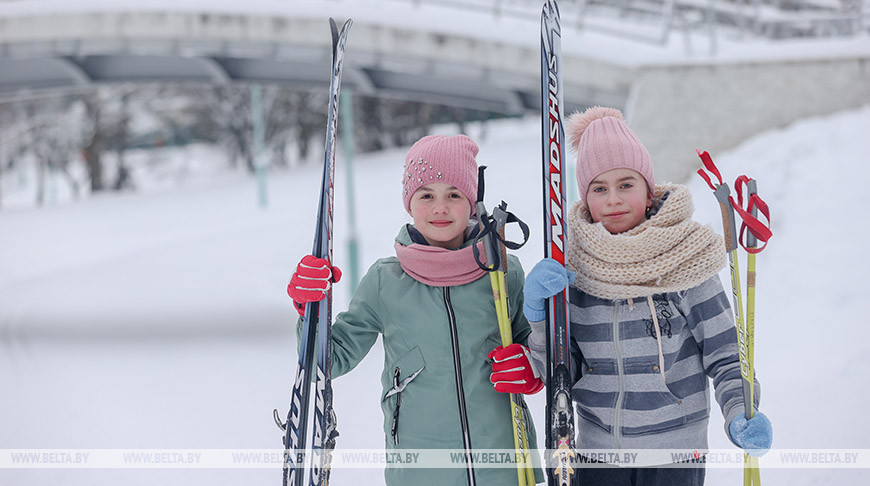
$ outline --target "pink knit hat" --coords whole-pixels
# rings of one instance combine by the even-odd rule
[[[410,201],[414,193],[425,184],[436,182],[444,182],[457,188],[469,201],[471,213],[473,213],[477,197],[478,168],[475,158],[479,151],[477,144],[470,138],[464,135],[447,136],[441,135],[424,136],[412,146],[407,155],[402,177],[403,189],[403,200],[405,209],[410,213]]]
[[[576,113],[570,116],[567,123],[566,132],[569,147],[575,148],[578,154],[576,167],[577,179],[581,198],[585,200],[589,185],[598,175],[613,169],[631,169],[642,175],[646,180],[650,195],[654,190],[654,179],[652,163],[648,151],[626,124],[620,111],[614,108],[592,107],[581,113]]]

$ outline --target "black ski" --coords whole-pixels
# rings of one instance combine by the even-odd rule
[[[276,423],[285,431],[284,441],[285,457],[283,472],[283,486],[303,486],[307,461],[312,460],[309,484],[313,486],[328,486],[331,456],[337,434],[335,415],[332,405],[331,366],[331,337],[332,291],[330,287],[326,298],[316,303],[307,303],[302,326],[302,342],[289,411],[286,422],[282,424],[278,411],[274,411]],[[339,32],[335,21],[330,18],[332,37],[332,66],[330,84],[330,100],[326,136],[322,184],[312,253],[315,257],[324,258],[332,263],[333,188],[335,145],[341,77],[346,36],[353,21],[347,20]],[[312,458],[305,456],[315,340],[316,335],[318,343],[317,349],[316,386],[312,449]]]
[[[555,0],[547,0],[543,7],[541,21],[541,58],[543,153],[544,256],[555,260],[564,265],[566,240],[565,221],[564,149],[562,61],[561,56],[561,33],[559,11]],[[571,375],[570,334],[568,314],[568,289],[548,299],[547,312],[547,358],[546,437],[548,485],[568,486],[577,483],[572,465],[575,457],[574,415],[571,394]]]
[[[314,419],[314,436],[312,446],[312,471],[310,477],[310,486],[328,486],[332,453],[338,433],[335,413],[333,407],[333,398],[331,368],[331,333],[332,295],[330,286],[328,298],[320,302],[318,330],[318,349]],[[335,20],[330,19],[333,43],[333,66],[330,87],[330,97],[324,165],[329,167],[328,199],[321,198],[321,205],[328,204],[328,217],[325,222],[321,220],[321,231],[326,231],[327,237],[321,246],[321,251],[328,255],[327,259],[332,265],[333,179],[335,160],[335,145],[343,61],[346,39],[352,20],[348,19],[339,33]]]

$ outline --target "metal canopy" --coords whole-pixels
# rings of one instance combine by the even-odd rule
[[[82,90],[99,83],[144,82],[160,81],[223,84],[233,82],[277,83],[303,87],[320,86],[328,82],[329,55],[325,30],[318,19],[252,19],[243,15],[225,16],[218,28],[192,12],[160,15],[131,13],[85,13],[68,16],[50,15],[17,19],[0,19],[0,98],[10,98],[50,90]],[[416,100],[509,114],[538,109],[540,85],[535,48],[519,46],[516,50],[486,50],[485,41],[475,40],[478,52],[465,52],[461,49],[443,50],[444,35],[390,30],[382,25],[356,29],[353,50],[349,49],[344,68],[343,84],[361,94]],[[627,96],[623,88],[604,89],[575,85],[565,92],[579,94],[566,100],[569,104],[611,103]],[[522,62],[508,56],[515,51]],[[271,32],[261,25],[276,26]]]

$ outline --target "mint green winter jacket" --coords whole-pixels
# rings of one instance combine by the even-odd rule
[[[510,416],[509,396],[495,391],[489,377],[492,370],[487,354],[501,344],[489,276],[485,276],[469,284],[450,287],[433,287],[417,281],[404,272],[396,256],[378,259],[363,277],[346,311],[336,315],[332,328],[332,371],[334,377],[350,372],[368,353],[379,335],[383,335],[385,367],[381,374],[383,423],[387,452],[399,449],[451,449],[461,453],[464,449],[454,361],[454,347],[451,330],[451,314],[455,322],[458,357],[461,364],[461,387],[466,405],[471,447],[475,450],[498,449],[513,453],[514,447]],[[461,467],[437,469],[388,467],[385,471],[387,485],[462,485],[468,483],[467,470]],[[525,343],[531,331],[522,311],[524,274],[517,258],[509,255],[507,281],[514,342]],[[490,455],[475,462],[474,472],[477,485],[517,485],[517,473],[515,467],[482,467],[495,456]],[[395,240],[405,246],[412,243],[407,227],[403,226]],[[534,427],[527,413],[531,451],[536,449]],[[536,467],[536,481],[543,481],[541,470]]]

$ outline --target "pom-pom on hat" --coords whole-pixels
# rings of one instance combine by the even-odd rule
[[[617,109],[604,107],[592,107],[581,113],[575,113],[569,117],[566,127],[566,134],[569,146],[575,149],[578,155],[576,167],[577,179],[581,198],[585,200],[589,185],[597,176],[610,170],[623,168],[634,170],[643,176],[647,183],[650,194],[654,191],[654,179],[652,163],[648,151],[626,124],[621,112]]]
[[[410,213],[410,201],[413,195],[420,187],[433,182],[443,182],[454,186],[468,199],[471,213],[473,213],[477,197],[478,168],[475,158],[479,151],[477,144],[470,138],[464,135],[447,136],[443,135],[432,135],[421,138],[413,145],[406,156],[402,179],[404,208]]]

